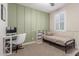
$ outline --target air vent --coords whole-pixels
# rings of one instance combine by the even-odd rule
[[[54,3],[50,3],[51,7],[52,6],[56,5]]]

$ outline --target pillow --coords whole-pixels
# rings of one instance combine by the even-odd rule
[[[54,34],[51,32],[47,32],[46,35],[51,36]]]

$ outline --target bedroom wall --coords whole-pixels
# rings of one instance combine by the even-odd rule
[[[79,4],[67,4],[67,5],[57,10],[50,13],[50,31],[53,32],[58,35],[62,35],[74,37],[76,40],[76,46],[79,47]],[[54,14],[58,13],[58,12],[62,11],[65,10],[66,14],[66,20],[67,21],[66,24],[67,22],[66,27],[67,30],[64,32],[55,32],[54,29]]]
[[[0,56],[3,55],[4,55],[3,52],[3,37],[6,36],[6,31],[7,21],[7,17],[8,15],[7,14],[8,4],[6,3],[0,3]],[[7,16],[5,17],[5,21],[4,22],[1,18],[1,4],[3,4],[3,5],[5,9],[5,14],[3,15]]]
[[[8,16],[9,14],[8,19],[8,25],[11,26],[16,26],[17,28],[17,32],[18,34],[23,33],[27,33],[27,36],[25,42],[29,42],[37,40],[36,39],[36,33],[38,30],[42,30],[46,31],[47,30],[48,32],[49,28],[48,29],[49,25],[49,14],[44,12],[40,11],[27,7],[17,4],[9,4],[8,9],[8,14],[9,12]]]

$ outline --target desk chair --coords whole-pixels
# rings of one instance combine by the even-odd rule
[[[22,49],[22,45],[25,40],[26,36],[26,33],[22,34],[17,35],[17,39],[13,42],[13,46],[14,44],[16,46],[16,50],[15,48],[16,52],[17,52],[18,49]]]

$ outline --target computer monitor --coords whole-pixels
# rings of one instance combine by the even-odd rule
[[[16,33],[17,31],[16,27],[7,27],[6,29],[6,33]]]

